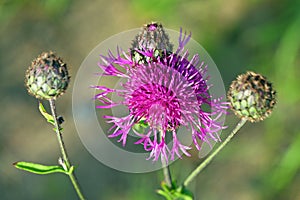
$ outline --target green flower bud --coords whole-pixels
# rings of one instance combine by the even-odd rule
[[[169,36],[166,33],[162,25],[162,24],[157,23],[155,22],[151,22],[153,23],[145,24],[143,27],[141,32],[137,35],[136,36],[132,43],[132,49],[138,49],[142,50],[151,49],[165,50],[172,53],[173,47],[169,40]]]
[[[172,52],[173,48],[173,44],[170,43],[169,37],[168,35],[161,24],[155,22],[151,22],[153,23],[145,24],[143,27],[140,33],[136,35],[135,39],[132,41],[131,54],[132,58],[137,64],[141,64],[146,62],[153,61],[155,62],[158,57],[162,58],[166,56],[169,52]],[[152,57],[149,57],[142,54],[137,51],[137,50],[146,51],[153,51],[153,53]]]
[[[271,83],[263,76],[259,74],[252,72],[248,72],[245,74],[239,75],[236,80],[233,81],[228,92],[228,98],[231,104],[231,108],[238,117],[247,119],[251,122],[257,122],[263,120],[270,115],[276,103],[276,92],[273,88]]]
[[[25,76],[25,86],[27,87],[28,93],[34,96],[39,99],[55,99],[64,93],[68,86],[70,79],[70,77],[68,73],[67,66],[63,61],[52,52],[44,52],[40,55],[34,60],[32,61],[31,65],[27,70]]]

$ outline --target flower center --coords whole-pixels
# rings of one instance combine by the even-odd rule
[[[180,105],[175,93],[171,90],[164,86],[152,83],[153,84],[146,84],[142,85],[132,93],[131,98],[129,102],[129,107],[131,114],[139,117],[138,121],[139,120],[144,117],[151,127],[160,129],[165,130],[170,129],[168,130],[173,130],[177,128],[180,124]]]

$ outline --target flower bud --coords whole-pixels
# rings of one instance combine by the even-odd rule
[[[238,117],[247,119],[252,122],[257,122],[263,120],[270,115],[276,103],[276,92],[273,88],[271,83],[263,76],[259,74],[252,72],[248,72],[245,74],[239,75],[236,80],[233,81],[228,92],[228,98],[231,104],[231,108]]]
[[[135,39],[132,41],[131,54],[132,58],[135,62],[135,63],[139,64],[152,61],[157,62],[155,61],[159,58],[158,57],[162,58],[166,56],[169,52],[172,52],[173,48],[173,44],[170,43],[169,37],[168,35],[161,24],[154,22],[144,25],[140,33],[136,35]],[[147,55],[140,53],[138,50],[145,52],[152,52],[151,57],[150,55],[146,56]]]
[[[172,53],[173,47],[169,40],[169,36],[166,33],[162,25],[158,23],[154,22],[145,24],[141,32],[137,35],[136,36],[132,43],[132,49],[149,50],[154,50],[156,49],[161,50],[165,50]]]
[[[51,99],[55,99],[64,93],[68,86],[70,79],[70,77],[68,73],[67,66],[63,61],[52,52],[44,52],[40,55],[34,60],[32,61],[31,65],[27,70],[25,76],[25,84],[29,93],[39,99],[44,99],[48,100]]]

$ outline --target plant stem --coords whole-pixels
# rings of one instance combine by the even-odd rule
[[[192,180],[209,164],[212,160],[226,145],[240,129],[246,122],[248,120],[244,119],[241,119],[237,125],[224,141],[215,151],[211,154],[189,175],[183,183],[182,187],[187,187]]]
[[[172,179],[170,170],[169,166],[163,158],[162,162],[163,172],[165,180],[166,183],[169,188],[172,188]]]
[[[72,165],[71,164],[68,158],[67,152],[64,144],[60,125],[57,120],[56,108],[54,99],[50,99],[49,101],[51,109],[51,112],[54,119],[56,133],[59,144],[59,145],[63,159],[63,163],[64,163],[66,168],[65,170],[69,171]],[[85,198],[81,192],[79,184],[75,175],[74,172],[68,174],[74,188],[80,200],[85,200]]]
[[[168,164],[165,158],[163,158],[161,159],[162,163],[162,166],[164,177],[166,183],[169,188],[172,188],[172,179],[170,169]],[[162,131],[160,131],[160,142],[162,139],[162,135],[163,135]]]

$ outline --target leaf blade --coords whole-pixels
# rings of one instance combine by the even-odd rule
[[[67,174],[70,172],[65,171],[61,166],[57,165],[50,166],[29,162],[20,161],[13,164],[16,168],[22,170],[30,172],[35,174],[46,175],[44,174],[59,173],[63,173]]]
[[[44,107],[42,103],[40,101],[39,103],[39,110],[40,112],[44,117],[47,121],[48,122],[52,124],[52,125],[56,125],[55,124],[53,116],[48,113],[47,112]]]

